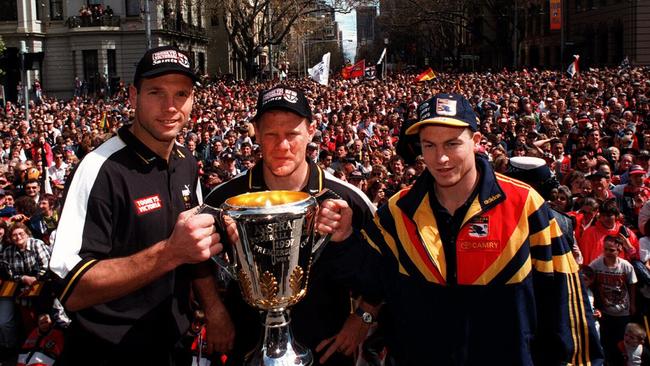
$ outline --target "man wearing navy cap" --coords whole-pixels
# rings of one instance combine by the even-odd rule
[[[357,290],[352,282],[359,267],[358,251],[362,249],[360,243],[340,240],[355,229],[359,230],[373,219],[374,208],[363,192],[320,168],[308,155],[308,147],[316,132],[316,127],[308,100],[301,90],[283,85],[278,85],[259,93],[256,115],[253,119],[256,141],[262,152],[262,160],[245,173],[216,188],[206,198],[206,204],[216,207],[231,196],[247,192],[270,190],[283,190],[302,191],[314,195],[326,189],[335,192],[342,200],[327,200],[321,204],[321,212],[340,212],[348,217],[347,223],[340,222],[339,229],[312,268],[306,298],[291,308],[292,328],[297,342],[314,351],[315,365],[350,366],[355,365],[352,356],[373,322],[373,309],[365,304],[350,314],[350,290]],[[261,320],[257,311],[244,303],[238,286],[231,286],[224,297],[230,314],[223,314],[224,333],[231,334],[234,322],[234,339],[232,351],[228,353],[228,365],[240,365],[246,353],[255,347],[261,333]]]
[[[552,217],[543,198],[528,185],[494,172],[487,160],[474,154],[482,135],[478,132],[476,116],[467,99],[457,94],[438,94],[418,106],[418,121],[405,130],[406,135],[418,135],[427,168],[410,188],[400,191],[378,210],[374,221],[362,231],[373,251],[365,263],[368,285],[384,298],[387,313],[385,325],[389,352],[398,365],[602,365],[602,355],[591,312],[578,275],[578,267],[556,221]]]
[[[132,123],[121,128],[116,135],[84,157],[68,183],[68,190],[49,267],[62,283],[58,296],[73,320],[66,334],[65,349],[58,365],[131,365],[135,364],[174,365],[173,347],[189,328],[189,294],[192,286],[206,314],[208,322],[207,332],[210,351],[217,339],[210,317],[218,311],[216,286],[206,261],[221,250],[220,236],[215,232],[213,216],[206,214],[198,214],[195,208],[202,200],[196,161],[187,149],[175,143],[176,136],[187,123],[192,109],[196,77],[186,54],[174,47],[167,46],[148,50],[137,65],[133,86],[129,87],[131,105],[135,107],[135,116]]]

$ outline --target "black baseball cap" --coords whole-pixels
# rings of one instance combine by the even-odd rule
[[[190,59],[186,53],[174,46],[164,46],[153,48],[147,51],[138,63],[134,77],[134,84],[138,84],[142,78],[151,78],[171,73],[178,73],[186,75],[191,78],[193,82],[198,81],[198,77],[193,71]]]
[[[406,135],[413,135],[419,133],[420,128],[426,125],[439,125],[453,127],[468,127],[473,131],[478,131],[478,118],[472,107],[467,99],[461,95],[457,94],[438,94],[418,106],[418,120],[406,130]]]
[[[287,110],[306,118],[311,122],[312,114],[308,101],[304,93],[299,89],[294,88],[282,85],[278,85],[273,88],[261,91],[259,94],[257,102],[257,112],[252,121],[257,121],[264,113],[270,110],[278,109]]]

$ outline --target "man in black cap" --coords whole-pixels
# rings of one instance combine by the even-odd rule
[[[602,364],[602,356],[590,309],[580,282],[577,265],[566,242],[544,199],[528,185],[495,173],[487,160],[474,153],[481,139],[475,112],[463,96],[455,94],[439,94],[418,105],[418,121],[405,130],[406,134],[418,135],[423,157],[427,167],[412,186],[391,197],[368,226],[364,227],[363,233],[374,253],[364,264],[368,289],[375,289],[384,298],[386,311],[385,332],[390,352],[398,365],[575,365]]]
[[[350,290],[356,290],[352,282],[359,267],[359,243],[338,242],[354,229],[358,230],[372,220],[374,208],[365,195],[357,188],[334,177],[322,169],[307,156],[307,148],[316,131],[308,101],[302,91],[288,86],[279,85],[259,93],[256,115],[253,120],[256,142],[262,150],[262,160],[246,173],[218,187],[206,197],[206,203],[216,207],[229,197],[246,192],[270,190],[282,190],[303,191],[314,195],[326,189],[335,192],[343,200],[327,200],[321,204],[321,211],[353,211],[352,222],[341,226],[341,230],[333,235],[332,240],[312,268],[306,297],[291,309],[292,325],[296,341],[315,351],[324,353],[314,355],[323,364],[340,366],[353,365],[354,361],[351,356],[365,336],[373,320],[373,308],[362,304],[355,313],[350,314]],[[261,320],[257,311],[245,304],[238,286],[230,286],[225,299],[230,315],[224,316],[223,323],[227,332],[232,317],[236,333],[233,351],[228,354],[229,364],[237,365],[241,364],[245,353],[254,348],[260,336]]]
[[[208,319],[209,351],[218,337],[210,317],[219,311],[215,283],[206,261],[221,251],[222,246],[211,215],[197,213],[196,207],[202,200],[196,161],[187,149],[175,143],[176,136],[188,122],[192,108],[194,95],[193,86],[197,80],[186,54],[172,46],[150,49],[137,64],[133,85],[129,87],[131,105],[136,109],[133,123],[121,128],[116,135],[84,157],[72,178],[68,179],[68,191],[57,232],[49,269],[62,281],[58,296],[73,320],[66,334],[65,351],[57,365],[128,365],[135,364],[174,365],[173,347],[190,327],[189,294],[192,286]]]

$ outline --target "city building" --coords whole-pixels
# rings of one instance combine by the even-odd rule
[[[5,88],[8,100],[15,100],[16,86],[21,79],[17,54],[22,40],[26,44],[27,52],[39,55],[27,77],[27,84],[31,87],[37,78],[47,93],[59,97],[71,97],[77,78],[84,83],[84,90],[90,93],[105,93],[116,87],[119,82],[131,83],[137,62],[146,49],[145,22],[146,17],[141,8],[145,3],[139,0],[0,0],[0,35],[4,39],[7,49],[4,56]],[[173,44],[188,52],[198,72],[204,74],[209,68],[207,56],[208,41],[203,4],[192,0],[149,1],[150,11],[151,47]]]
[[[356,18],[357,40],[357,47],[359,48],[372,45],[374,43],[376,36],[376,30],[377,8],[376,6],[360,6],[356,8]]]

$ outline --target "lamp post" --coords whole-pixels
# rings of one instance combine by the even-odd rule
[[[145,30],[146,46],[147,50],[151,48],[152,44],[151,35],[151,22],[150,7],[149,0],[144,0],[144,4],[143,9],[145,21]]]
[[[20,41],[20,48],[19,52],[20,54],[20,62],[21,74],[23,85],[24,100],[25,112],[25,119],[28,123],[30,119],[29,108],[29,94],[28,89],[27,70],[25,62],[26,60],[27,49],[25,41]]]

